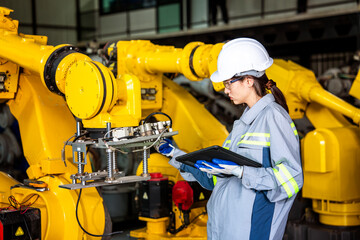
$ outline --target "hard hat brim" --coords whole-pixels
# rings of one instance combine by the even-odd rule
[[[216,71],[210,76],[210,80],[215,83],[222,82],[226,80],[228,79],[223,79],[225,78],[221,77],[218,71]]]

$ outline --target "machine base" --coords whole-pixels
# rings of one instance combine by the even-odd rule
[[[286,231],[283,239],[286,240],[330,240],[334,239],[339,240],[356,240],[360,239],[360,227],[336,227],[317,224],[301,223],[293,221],[289,221],[287,225]]]

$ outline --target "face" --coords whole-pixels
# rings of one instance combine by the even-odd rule
[[[253,79],[249,77],[245,77],[241,80],[236,81],[232,81],[236,78],[229,79],[225,81],[224,82],[225,87],[226,86],[224,91],[229,97],[236,105],[245,103],[248,104],[250,96],[252,93],[254,89],[252,88],[253,84]]]

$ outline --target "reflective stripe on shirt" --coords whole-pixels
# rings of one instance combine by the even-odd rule
[[[242,144],[255,145],[266,146],[270,146],[270,133],[255,133],[257,132],[249,133],[249,132],[242,135],[239,142],[238,141],[237,145]]]
[[[274,173],[276,177],[280,183],[284,188],[288,196],[288,198],[292,197],[294,194],[298,193],[299,189],[298,185],[290,173],[282,163],[278,165],[275,165],[280,169],[273,168]],[[288,184],[289,181],[293,189],[290,188]],[[284,179],[283,177],[284,175]]]
[[[231,140],[226,140],[224,144],[223,148],[229,150],[230,146]]]
[[[213,175],[213,181],[214,187],[216,185],[217,181],[217,179],[215,175]]]
[[[295,135],[296,137],[298,134],[297,130],[294,123],[294,122],[291,123],[291,128],[292,128]]]

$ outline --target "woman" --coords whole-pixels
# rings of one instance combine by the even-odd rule
[[[282,239],[285,230],[288,214],[295,198],[303,183],[298,134],[292,121],[288,114],[288,108],[283,94],[276,86],[275,82],[267,78],[265,70],[271,66],[274,60],[269,56],[265,48],[256,40],[247,38],[239,38],[226,43],[218,56],[217,71],[211,75],[211,81],[216,82],[224,82],[225,92],[235,104],[246,104],[247,107],[239,120],[235,121],[231,132],[225,141],[223,147],[261,163],[263,167],[257,168],[237,165],[231,162],[218,159],[214,159],[210,162],[199,160],[196,165],[198,169],[176,162],[175,157],[184,154],[181,150],[174,148],[169,140],[162,141],[157,148],[159,152],[172,158],[169,163],[183,171],[183,175],[186,180],[197,180],[203,187],[214,190],[207,204],[208,216],[207,231],[208,239]],[[230,177],[215,177],[224,174]]]

